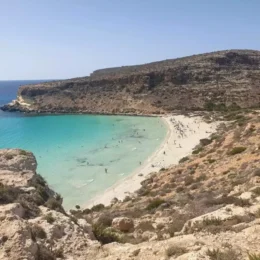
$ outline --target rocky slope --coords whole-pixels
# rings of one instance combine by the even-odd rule
[[[198,110],[202,109],[215,110],[224,110],[228,107],[234,108],[241,107],[258,107],[260,102],[260,52],[251,50],[230,50],[197,55],[178,59],[168,60],[135,66],[129,66],[99,70],[94,72],[88,77],[23,86],[18,91],[17,100],[1,108],[5,110],[12,111],[59,113],[109,113],[117,114],[121,113],[144,114],[164,113],[175,110]]]
[[[109,238],[120,243],[110,243],[103,246],[103,251],[98,251],[95,259],[146,259],[155,260],[159,259],[198,260],[206,259],[219,260],[260,260],[260,142],[260,112],[243,112],[239,111],[225,114],[217,119],[228,120],[210,139],[203,139],[190,156],[182,159],[179,164],[168,169],[163,169],[158,173],[152,173],[149,178],[142,183],[142,188],[133,195],[126,197],[124,201],[113,200],[113,204],[109,208],[98,205],[89,212],[79,210],[71,211],[75,216],[84,217],[94,224],[94,230],[101,242],[107,243]]]
[[[82,209],[78,207],[69,214],[64,212],[60,195],[51,190],[46,183],[36,172],[37,162],[31,153],[20,150],[0,150],[0,157],[0,259],[21,259],[40,260],[44,259],[97,260],[165,260],[169,259],[186,260],[260,260],[260,128],[260,111],[238,111],[221,114],[205,114],[205,120],[224,120],[217,132],[208,139],[202,139],[191,155],[182,159],[179,164],[150,175],[142,184],[142,188],[122,201],[115,198],[110,206],[97,205],[90,209]]]
[[[77,259],[83,250],[86,256],[89,247],[94,248],[100,244],[95,240],[90,226],[83,218],[76,221],[64,211],[61,205],[62,201],[60,196],[50,189],[42,177],[36,174],[36,168],[37,164],[35,158],[32,153],[16,149],[12,150],[8,150],[0,150],[0,254],[0,259],[17,260],[25,259],[28,260],[53,260],[57,258],[62,258],[65,254],[67,259]]]

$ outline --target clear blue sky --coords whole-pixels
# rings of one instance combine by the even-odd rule
[[[260,49],[260,0],[117,0],[0,0],[0,80],[23,79],[53,79],[68,78],[88,75],[93,70],[106,67],[137,64],[200,53],[233,48]]]

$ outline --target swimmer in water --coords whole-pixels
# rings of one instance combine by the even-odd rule
[[[105,168],[105,173],[107,173],[107,168]]]

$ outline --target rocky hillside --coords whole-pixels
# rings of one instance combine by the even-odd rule
[[[260,99],[260,52],[251,50],[230,50],[204,54],[134,66],[129,66],[99,70],[94,72],[88,77],[23,86],[19,89],[17,100],[1,108],[5,110],[14,111],[58,113],[112,113],[153,114],[164,113],[175,110],[224,110],[238,108],[259,107]]]
[[[188,260],[243,260],[260,260],[260,254],[260,137],[260,112],[232,112],[218,118],[227,121],[220,126],[217,133],[213,134],[209,139],[203,139],[190,156],[182,159],[179,164],[168,169],[163,169],[158,173],[152,173],[149,178],[142,182],[142,188],[122,201],[114,199],[111,206],[105,207],[98,205],[88,211],[75,210],[70,212],[77,217],[84,217],[94,224],[94,231],[100,241],[105,244],[102,251],[97,252],[96,259],[120,259],[124,260],[136,259],[165,260],[169,259]],[[107,243],[116,240],[119,244]]]
[[[92,249],[100,245],[95,239],[90,226],[84,219],[78,219],[76,220],[66,213],[62,206],[62,198],[48,187],[48,185],[40,175],[36,174],[37,163],[33,154],[26,151],[16,150],[0,150],[0,254],[0,259],[9,260],[19,260],[23,259],[30,260],[54,260],[58,258],[64,258],[65,254],[67,259],[77,259],[83,250],[85,256],[91,244]]]
[[[78,206],[68,213],[63,210],[61,196],[50,189],[44,179],[36,173],[36,160],[30,152],[19,150],[0,150],[0,226],[0,259],[52,260],[57,259],[80,260],[86,259],[99,260],[169,260],[260,260],[260,111],[235,111],[222,114],[205,114],[205,120],[223,120],[217,132],[208,139],[202,139],[191,155],[180,160],[179,164],[150,175],[142,184],[142,188],[120,201],[115,198],[110,206],[97,205],[90,209],[82,209]]]

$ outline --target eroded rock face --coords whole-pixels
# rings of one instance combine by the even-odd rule
[[[8,149],[4,150],[0,150],[0,259],[7,260],[7,259],[18,260],[24,259],[33,260],[47,259],[52,260],[66,256],[66,259],[77,259],[82,255],[86,255],[90,246],[94,247],[99,245],[93,234],[91,226],[86,220],[82,219],[75,220],[63,210],[62,205],[55,199],[56,193],[50,189],[44,179],[36,173],[37,162],[33,154],[29,152],[17,149]]]
[[[15,111],[59,113],[87,113],[118,114],[122,113],[141,114],[163,113],[175,110],[185,110],[212,109],[216,105],[227,107],[235,104],[241,107],[258,107],[260,99],[260,72],[259,68],[260,62],[260,52],[251,50],[230,50],[204,54],[134,66],[126,66],[118,68],[112,68],[95,71],[90,77],[86,77],[24,86],[19,89],[17,100],[11,104],[3,107],[3,110]]]
[[[0,151],[0,182],[5,185],[10,185],[18,187],[27,186],[27,182],[36,174],[37,163],[34,155],[30,152],[22,150],[16,149],[4,149]]]
[[[113,218],[112,225],[113,227],[123,232],[127,232],[131,230],[134,226],[133,220],[129,218],[125,217],[119,217],[114,219]]]

